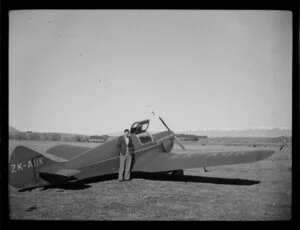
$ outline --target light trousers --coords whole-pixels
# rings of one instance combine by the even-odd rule
[[[118,180],[129,180],[130,178],[130,170],[131,166],[132,158],[131,154],[127,153],[124,155],[120,154],[120,164]]]

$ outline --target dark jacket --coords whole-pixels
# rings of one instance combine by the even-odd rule
[[[126,141],[124,136],[120,136],[117,141],[117,143],[116,148],[118,153],[122,153],[122,155],[125,155],[126,154],[127,144],[126,146]],[[132,154],[134,151],[134,145],[133,145],[131,137],[127,137],[129,138],[128,149],[130,154]]]

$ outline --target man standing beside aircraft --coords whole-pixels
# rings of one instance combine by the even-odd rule
[[[116,149],[117,147],[117,151],[120,155],[120,165],[118,179],[120,181],[129,181],[130,179],[132,156],[134,152],[134,148],[131,137],[129,135],[129,130],[127,129],[124,130],[124,135],[119,137],[118,139]],[[125,176],[124,174],[125,172]]]

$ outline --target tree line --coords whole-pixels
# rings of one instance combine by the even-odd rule
[[[175,134],[175,136],[181,139],[183,139],[193,141],[199,141],[199,139],[207,139],[207,136],[200,136],[189,134]]]
[[[9,134],[9,139],[18,140],[26,140],[45,141],[61,141],[84,142],[89,141],[89,136],[83,135],[73,135],[69,134],[51,133],[33,133],[17,132],[19,133]]]

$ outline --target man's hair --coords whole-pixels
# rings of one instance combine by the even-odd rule
[[[125,129],[124,132],[129,132],[129,130],[127,129]]]

